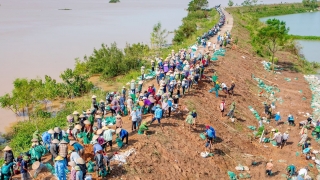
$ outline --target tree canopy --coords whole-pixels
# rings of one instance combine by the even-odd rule
[[[274,71],[274,56],[275,54],[280,48],[288,39],[288,36],[289,28],[286,27],[286,23],[277,19],[269,19],[266,21],[266,25],[259,29],[258,33],[258,37],[259,37],[261,42],[267,49],[271,54],[272,61],[273,65],[272,68]]]
[[[188,7],[188,11],[195,11],[205,9],[207,8],[209,4],[207,0],[192,0],[191,2],[190,0]]]

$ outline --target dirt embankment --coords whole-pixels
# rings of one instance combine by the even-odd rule
[[[137,151],[129,157],[126,164],[119,166],[115,163],[111,163],[113,169],[108,178],[113,179],[207,179],[223,180],[228,179],[227,171],[233,171],[238,175],[243,172],[236,171],[235,167],[239,164],[247,166],[251,169],[245,172],[250,174],[251,179],[266,179],[265,170],[265,164],[269,159],[273,159],[275,175],[267,179],[281,179],[287,165],[294,164],[299,169],[313,162],[307,161],[303,155],[296,156],[296,152],[301,152],[301,148],[296,146],[300,138],[298,126],[289,128],[288,124],[282,124],[277,127],[273,119],[270,124],[264,124],[267,130],[277,128],[281,133],[289,129],[290,137],[287,144],[281,149],[273,146],[269,143],[265,144],[258,143],[258,139],[253,138],[253,131],[246,127],[250,125],[258,127],[258,122],[247,106],[251,106],[260,113],[260,117],[264,116],[263,102],[271,103],[263,96],[259,96],[260,90],[256,80],[252,79],[252,74],[261,79],[268,85],[273,85],[279,88],[280,92],[275,93],[275,97],[281,98],[283,102],[277,101],[275,112],[280,112],[284,123],[289,113],[293,114],[297,122],[305,119],[302,112],[312,112],[310,106],[311,92],[307,83],[301,74],[288,70],[292,60],[291,54],[283,53],[278,53],[279,63],[284,69],[280,74],[273,74],[265,70],[261,63],[262,59],[254,56],[245,49],[238,48],[234,49],[228,48],[225,57],[219,57],[218,61],[212,63],[205,71],[205,76],[211,76],[214,70],[217,71],[219,77],[218,82],[225,82],[229,87],[232,80],[236,82],[235,95],[231,97],[225,97],[224,93],[220,91],[217,99],[213,93],[208,92],[214,84],[204,79],[180,100],[180,113],[174,111],[172,117],[163,119],[163,132],[156,122],[150,126],[147,136],[141,135],[131,132],[129,136],[129,146],[120,151],[124,151],[133,147]],[[199,134],[203,132],[207,123],[216,129],[217,139],[214,144],[213,157],[203,158],[199,154],[205,150],[205,141],[200,139]],[[227,117],[222,117],[218,107],[222,98],[226,98],[227,110],[232,102],[236,102],[235,122],[231,122]],[[196,109],[198,114],[197,126],[190,131],[184,124],[187,113],[186,109]],[[238,36],[240,40],[244,40],[249,36],[243,30],[240,37],[235,31],[234,35]],[[130,130],[131,121],[125,116],[125,129]],[[312,176],[318,175],[316,168],[309,168]],[[311,139],[313,149],[319,149],[318,143]],[[91,153],[92,149],[87,148],[86,153]],[[258,163],[254,166],[250,166],[253,161]],[[210,40],[215,43],[216,36]],[[143,119],[150,119],[149,114]],[[289,83],[285,78],[291,78]],[[154,80],[148,83],[156,84]],[[311,130],[307,133],[310,137]]]

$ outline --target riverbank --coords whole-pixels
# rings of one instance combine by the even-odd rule
[[[147,137],[134,132],[130,132],[128,146],[121,149],[114,147],[117,152],[122,152],[134,148],[135,152],[127,159],[127,163],[119,166],[115,163],[112,164],[113,169],[110,175],[110,179],[159,179],[159,174],[164,175],[160,178],[169,179],[228,179],[227,171],[234,171],[239,177],[248,175],[253,179],[265,179],[265,164],[271,157],[274,161],[274,176],[269,179],[279,179],[284,175],[287,164],[295,164],[298,168],[308,166],[308,162],[303,155],[299,154],[302,148],[295,146],[300,137],[298,127],[289,127],[285,121],[287,114],[293,114],[297,121],[305,119],[305,113],[313,111],[310,107],[311,92],[302,74],[292,68],[296,56],[289,52],[279,52],[279,66],[283,69],[276,74],[266,71],[261,63],[265,58],[257,56],[255,51],[251,52],[252,46],[249,42],[250,38],[250,31],[240,24],[240,15],[224,11],[230,24],[225,25],[221,33],[227,30],[231,31],[233,39],[232,46],[227,46],[225,56],[219,56],[217,61],[212,61],[209,67],[206,67],[204,74],[210,78],[216,70],[220,82],[225,82],[229,88],[233,80],[235,83],[234,96],[228,96],[219,90],[219,98],[209,92],[213,85],[210,80],[203,79],[182,97],[179,102],[181,112],[174,111],[171,117],[162,118],[163,131],[157,124],[150,125]],[[248,126],[259,126],[256,118],[248,107],[253,107],[261,117],[265,116],[263,102],[271,103],[274,100],[276,104],[276,111],[280,111],[284,122],[277,126],[273,119],[269,124],[265,122],[266,136],[272,138],[269,132],[272,128],[276,128],[281,132],[289,131],[290,135],[287,145],[280,149],[266,143],[260,143],[259,139],[254,137],[254,132]],[[98,96],[97,100],[104,98],[104,94],[97,90],[86,95],[79,104],[66,103],[66,112],[59,114],[59,124],[52,123],[41,128],[41,132],[57,125],[64,126],[66,115],[74,111],[89,108],[90,104],[90,94],[94,93]],[[215,128],[217,137],[213,146],[213,157],[202,158],[199,154],[205,150],[205,142],[199,138],[199,134],[204,132],[205,125],[210,125]],[[15,132],[21,137],[15,137],[16,141],[22,140],[26,143],[19,146],[29,147],[32,131],[36,129],[37,124],[50,122],[56,119],[44,119],[43,122],[39,121],[27,122],[33,126],[26,126],[23,122]],[[236,103],[234,122],[225,116],[221,118],[221,112],[218,108],[222,98],[226,98],[226,112],[233,101]],[[190,131],[185,124],[185,119],[189,111],[195,109],[197,113],[197,124]],[[269,88],[280,89],[273,96],[259,85],[256,78],[262,80]],[[204,24],[198,33],[201,34],[213,26],[217,19],[213,18]],[[125,129],[130,130],[132,123],[129,116],[123,117]],[[235,171],[234,168],[240,164],[249,167],[251,171]],[[195,43],[196,39],[187,39],[191,44],[176,47],[175,51],[189,46]],[[144,84],[144,91],[149,84],[156,84],[156,89],[160,89],[156,82],[152,80]],[[316,168],[310,168],[309,174],[314,178],[317,172]],[[152,115],[148,114],[143,117],[144,121],[149,121]],[[312,139],[312,144],[315,149],[319,149],[319,145]],[[92,147],[85,149],[92,158]],[[216,43],[216,35],[209,41]],[[50,161],[47,155],[43,162]],[[202,50],[201,45],[196,55]],[[15,149],[19,149],[15,143]],[[238,44],[234,43],[237,38]],[[43,175],[38,177],[44,179]],[[27,136],[26,140],[22,135]],[[167,53],[162,57],[166,57]]]

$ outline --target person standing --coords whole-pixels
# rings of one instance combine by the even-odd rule
[[[284,134],[283,132],[282,139],[282,147],[281,148],[286,145],[286,143],[289,137],[289,134],[287,130]]]
[[[84,147],[82,145],[75,141],[70,141],[70,145],[73,146],[74,150],[81,156],[85,155],[84,154]]]
[[[21,176],[21,180],[29,180],[28,166],[29,158],[28,156],[24,156],[22,161],[21,162],[21,171],[20,169]]]
[[[58,147],[59,141],[57,139],[53,139],[51,142],[50,147],[50,149],[49,149],[52,156],[51,160],[53,161],[58,155]]]
[[[105,146],[105,150],[107,150],[107,146],[110,146],[110,151],[112,151],[112,138],[113,140],[112,136],[115,131],[116,130],[110,129],[106,126],[104,127],[103,128],[104,132],[103,133],[103,137],[107,145]]]
[[[68,146],[68,142],[67,142],[64,140],[63,139],[60,143],[59,147],[59,151],[58,155],[63,158],[64,158],[67,163]]]
[[[131,125],[132,130],[133,131],[131,132],[136,131],[137,127],[136,126],[137,119],[136,108],[133,108],[133,110],[130,114],[132,122],[132,127]]]
[[[192,112],[189,112],[188,116],[186,118],[186,123],[187,123],[189,127],[189,131],[191,131],[191,127],[193,123],[194,125],[194,119],[192,115]]]
[[[83,172],[82,172],[80,167],[79,166],[75,166],[76,173],[75,178],[77,180],[83,180],[84,179]]]
[[[229,118],[233,118],[234,113],[235,109],[235,102],[233,101],[230,107],[230,110],[227,115]]]
[[[153,119],[152,120],[150,123],[150,126],[156,119],[160,125],[160,126],[162,129],[163,131],[163,128],[161,124],[161,119],[163,114],[163,110],[161,109],[160,105],[157,105],[156,108]]]
[[[55,162],[56,161],[54,166],[56,175],[58,179],[59,180],[66,180],[66,170],[67,168],[65,158],[60,156],[58,156],[55,158]]]
[[[268,163],[266,165],[266,173],[269,177],[270,176],[272,175],[272,171],[273,167],[272,159],[270,159]]]
[[[223,98],[219,106],[221,114],[221,118],[222,117],[224,116],[225,106],[225,101]]]
[[[130,89],[132,94],[135,94],[136,86],[135,88],[136,84],[135,86],[135,80],[132,79],[131,83],[130,84]]]
[[[119,115],[117,115],[116,118],[116,128],[121,128],[123,124],[122,117]]]
[[[6,165],[8,166],[9,164],[14,162],[15,160],[14,155],[11,148],[8,146],[7,146],[2,150],[5,152],[4,155],[4,160]],[[10,168],[13,173],[14,173],[13,168],[13,166],[10,167]]]
[[[278,126],[281,120],[280,112],[277,112],[275,116],[276,125]]]

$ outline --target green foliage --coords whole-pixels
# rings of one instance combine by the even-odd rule
[[[120,0],[110,0],[109,3],[116,3],[120,2]]]
[[[258,36],[260,40],[261,44],[265,46],[271,54],[273,66],[272,65],[272,70],[274,70],[274,55],[279,49],[281,45],[282,47],[287,40],[288,40],[288,36],[289,28],[286,27],[286,23],[277,19],[268,19],[265,26],[258,30]]]
[[[117,47],[116,43],[112,43],[110,47],[106,46],[107,45],[102,44],[100,49],[95,49],[92,55],[88,57],[85,61],[80,63],[86,63],[86,65],[82,65],[82,67],[86,67],[88,72],[92,74],[101,74],[103,79],[116,76],[124,74],[131,70],[136,70],[141,67],[143,59],[147,57],[150,51],[149,47],[147,45],[138,43],[133,45],[127,44],[123,51]],[[77,69],[76,69],[76,71],[82,71]]]
[[[316,9],[318,6],[317,0],[302,0],[302,2],[303,6],[313,8],[311,9]]]
[[[320,36],[308,36],[294,35],[289,35],[291,39],[302,40],[320,40]]]
[[[231,0],[228,1],[228,6],[231,7],[234,5],[234,2]]]
[[[153,26],[153,30],[151,34],[150,41],[151,39],[151,48],[155,50],[157,52],[163,48],[161,47],[167,43],[166,39],[168,35],[168,31],[166,29],[162,29],[162,26],[160,22],[159,22]]]
[[[188,9],[186,9],[190,12],[191,11],[203,10],[207,8],[209,4],[207,0],[193,0],[189,2]]]
[[[75,73],[70,69],[68,69],[64,72],[60,76],[64,82],[62,83],[58,83],[53,79],[49,76],[46,75],[44,82],[40,79],[33,79],[29,80],[25,79],[17,79],[13,82],[14,88],[11,94],[6,94],[0,97],[0,102],[1,108],[5,108],[9,109],[18,115],[26,108],[36,106],[44,101],[45,103],[49,100],[53,100],[59,97],[68,98],[72,98],[76,96],[80,96],[88,92],[93,88],[93,84],[88,81],[89,75],[79,75]]]

